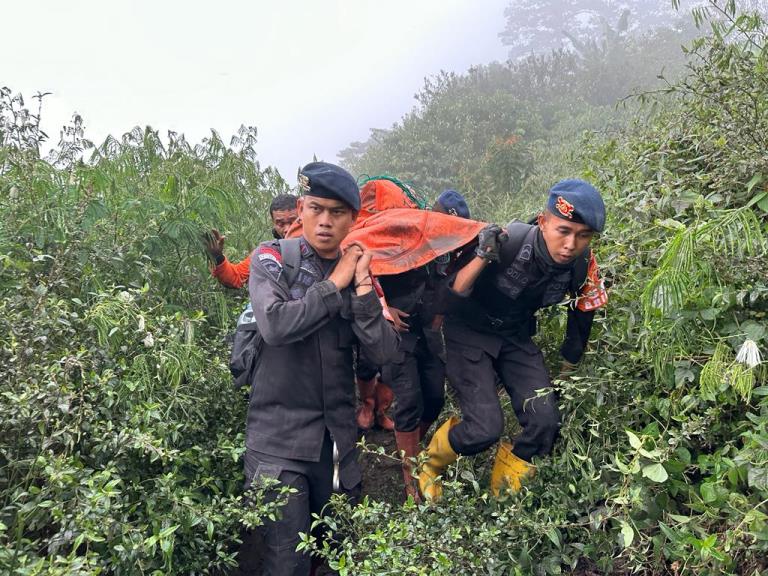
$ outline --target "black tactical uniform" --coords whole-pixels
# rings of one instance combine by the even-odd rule
[[[441,330],[431,328],[434,315],[432,304],[434,292],[431,275],[435,274],[427,265],[404,273],[379,278],[388,305],[410,314],[405,320],[409,327],[408,331],[401,334],[401,342],[394,361],[382,368],[382,380],[391,386],[395,394],[394,418],[396,431],[405,432],[414,430],[421,425],[426,428],[437,419],[443,407],[445,395],[445,354]]]
[[[361,474],[357,463],[353,358],[353,346],[358,345],[374,363],[383,364],[391,360],[397,347],[398,337],[391,325],[384,319],[380,302],[373,291],[358,297],[349,287],[340,291],[327,279],[337,260],[321,259],[302,237],[300,272],[290,288],[283,277],[279,243],[275,241],[262,243],[252,256],[249,289],[255,320],[264,341],[254,374],[247,422],[246,485],[263,476],[279,479],[281,483],[297,489],[281,512],[283,517],[276,522],[268,521],[263,530],[267,547],[264,572],[271,575],[303,575],[309,572],[309,556],[295,553],[299,532],[309,532],[311,513],[319,513],[334,489],[353,495],[359,492]]]
[[[491,473],[490,491],[497,496],[505,486],[512,491],[520,490],[523,480],[536,472],[531,457],[550,453],[560,426],[560,417],[541,351],[530,338],[535,331],[535,314],[538,309],[562,302],[568,293],[575,297],[569,309],[567,335],[561,350],[565,363],[575,364],[581,358],[589,336],[595,310],[608,301],[589,247],[593,235],[602,231],[605,223],[605,206],[599,191],[585,180],[569,179],[558,182],[550,189],[545,212],[537,218],[537,227],[514,221],[505,231],[491,223],[478,233],[478,245],[474,253],[461,257],[466,267],[448,279],[444,303],[448,314],[444,324],[448,358],[447,367],[449,381],[457,392],[463,420],[453,416],[437,429],[429,444],[419,478],[419,489],[427,499],[436,500],[442,496],[441,475],[460,454],[477,454],[498,441],[504,429],[503,414],[496,389],[498,379],[504,385],[522,428],[514,443],[500,442]],[[458,282],[461,294],[452,288]]]
[[[558,265],[550,257],[538,226],[529,226],[522,246],[502,245],[500,262],[491,264],[480,276],[469,294],[458,294],[448,286],[446,300],[448,313],[444,326],[448,360],[447,366],[450,383],[457,393],[462,413],[462,421],[450,429],[449,440],[454,452],[466,455],[479,453],[498,441],[504,429],[503,415],[496,389],[497,374],[511,398],[513,407],[523,430],[514,443],[514,454],[525,461],[550,452],[560,425],[560,417],[553,393],[534,399],[537,390],[550,388],[550,381],[541,351],[531,339],[536,327],[535,313],[538,309],[562,302],[573,288],[574,271],[577,260],[589,258],[591,251],[566,265]],[[569,307],[567,337],[561,349],[562,356],[571,363],[579,362],[588,339],[594,314]],[[465,254],[467,260],[474,254]]]

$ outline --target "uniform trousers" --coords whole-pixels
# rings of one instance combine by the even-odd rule
[[[246,480],[245,489],[250,488],[252,482],[264,477],[279,480],[280,486],[287,486],[296,489],[295,493],[288,495],[286,504],[280,508],[277,520],[264,519],[264,525],[258,528],[264,542],[263,576],[308,576],[311,568],[311,559],[309,555],[295,550],[300,541],[299,533],[310,533],[311,514],[320,514],[333,492],[334,463],[333,458],[333,443],[327,430],[319,462],[301,461],[282,458],[247,449],[244,464]],[[358,500],[361,492],[361,485],[359,481],[355,487],[339,486],[339,491],[344,493],[354,501]],[[276,490],[266,495],[265,501],[274,500],[277,496]],[[356,466],[355,462],[344,464]]]
[[[448,379],[457,395],[462,415],[462,421],[449,431],[450,446],[459,454],[470,455],[484,451],[498,441],[504,431],[504,419],[496,385],[498,377],[510,398],[522,431],[514,440],[513,454],[528,462],[536,455],[546,455],[551,451],[560,427],[560,416],[541,350],[529,339],[496,339],[494,346],[473,346],[472,330],[463,329],[461,341],[446,337]],[[551,389],[545,396],[536,397],[539,389]],[[488,341],[487,335],[478,335],[478,341]]]
[[[424,328],[411,333],[403,334],[396,362],[384,366],[382,370],[382,380],[391,387],[395,396],[394,419],[396,431],[409,432],[419,427],[421,422],[431,423],[437,419],[444,405],[445,399],[445,379],[446,371],[441,331]]]

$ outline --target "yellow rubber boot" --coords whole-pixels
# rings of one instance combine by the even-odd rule
[[[437,478],[444,472],[445,468],[456,460],[458,456],[449,443],[448,434],[451,428],[461,422],[455,415],[445,422],[434,434],[426,451],[428,459],[423,465],[419,477],[419,487],[422,494],[427,500],[437,501],[442,495],[442,484]]]
[[[498,497],[502,489],[507,487],[513,492],[518,492],[521,487],[521,483],[523,479],[533,476],[535,472],[535,466],[525,461],[513,454],[512,449],[512,444],[505,442],[501,442],[498,449],[491,474],[491,490],[493,495]]]

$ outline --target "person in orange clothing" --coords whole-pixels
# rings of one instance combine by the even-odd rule
[[[232,263],[223,255],[224,243],[227,238],[216,229],[212,229],[206,241],[206,250],[214,264],[212,275],[223,285],[230,288],[240,288],[247,285],[250,268],[250,255],[240,262]],[[283,238],[290,227],[297,218],[297,197],[289,194],[281,194],[274,198],[270,205],[270,217],[273,225],[272,234],[275,239]]]

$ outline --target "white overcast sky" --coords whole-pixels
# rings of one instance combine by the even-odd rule
[[[336,153],[353,141],[367,139],[370,127],[387,128],[415,105],[413,95],[422,87],[424,78],[445,69],[464,73],[470,65],[505,59],[506,52],[497,35],[503,28],[505,0],[222,0],[218,2],[193,0],[28,0],[2,3],[4,57],[0,63],[0,83],[29,98],[35,91],[50,91],[43,108],[43,129],[57,142],[60,128],[76,111],[84,117],[87,136],[99,143],[109,134],[119,135],[138,125],[150,125],[164,133],[169,129],[185,133],[190,141],[197,142],[213,127],[227,140],[242,123],[259,127],[259,156],[262,166],[275,165],[291,184],[297,168],[317,155],[321,160],[336,161]]]

